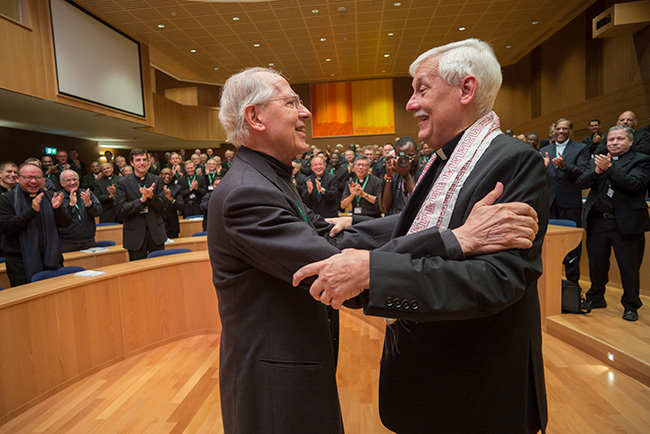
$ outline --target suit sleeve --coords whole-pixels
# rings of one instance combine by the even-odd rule
[[[370,253],[370,289],[364,293],[364,312],[369,315],[384,316],[419,321],[433,321],[485,317],[499,312],[521,299],[527,290],[536,290],[536,282],[542,271],[541,248],[548,219],[548,199],[544,163],[535,153],[518,151],[501,158],[489,170],[472,196],[462,220],[466,219],[472,206],[490,190],[496,181],[503,181],[505,190],[498,202],[520,201],[532,205],[538,213],[540,230],[532,248],[527,250],[507,250],[492,254],[475,256],[464,260],[445,259],[445,255],[418,257],[410,252],[400,253],[378,250]]]
[[[579,146],[578,155],[576,159],[575,164],[565,162],[565,166],[562,170],[570,179],[575,180],[584,173],[584,171],[588,169],[589,165],[590,157],[589,151],[587,146],[582,146],[576,143],[575,146]]]
[[[640,159],[639,163],[634,165],[629,171],[622,171],[619,167],[613,166],[604,171],[604,175],[609,178],[613,186],[625,191],[632,192],[647,189],[647,184],[650,178],[650,157],[648,157],[643,154],[636,154]]]

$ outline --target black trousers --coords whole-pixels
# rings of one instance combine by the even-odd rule
[[[581,242],[577,247],[568,253],[565,257],[563,261],[565,268],[565,272],[567,280],[577,283],[579,282],[580,274],[580,262],[582,247]],[[561,208],[554,204],[550,207],[550,218],[555,219],[562,219],[574,221],[578,227],[582,227],[582,208]]]
[[[23,257],[21,256],[7,256],[5,261],[6,265],[7,274],[11,283],[11,287],[15,287],[24,284],[31,283],[31,279],[28,278],[25,271]],[[63,267],[63,256],[59,254],[59,267]]]
[[[143,259],[145,259],[150,252],[164,249],[164,244],[156,244],[153,240],[150,233],[148,228],[146,228],[144,240],[143,244],[140,249],[136,250],[129,250],[129,260],[132,261]]]
[[[615,220],[607,220],[600,215],[590,213],[588,219],[587,242],[587,249],[589,260],[589,270],[591,282],[591,287],[586,294],[587,300],[597,302],[603,301],[610,267],[610,259],[612,247],[620,270],[623,293],[621,302],[626,310],[636,310],[642,306],[639,294],[640,281],[639,272],[643,258],[645,243],[645,237],[643,233],[625,235],[621,233]]]

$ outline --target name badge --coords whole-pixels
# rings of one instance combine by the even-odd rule
[[[609,198],[612,198],[614,194],[614,190],[612,188],[608,188],[607,193],[606,193]]]
[[[190,194],[189,198],[192,199],[193,199],[197,196],[193,193],[191,194]]]
[[[141,211],[139,212],[143,214],[145,213],[148,213],[148,206],[145,206],[143,210]]]
[[[358,215],[362,214],[362,208],[360,207],[355,207],[353,210],[353,214],[360,214]]]
[[[208,188],[209,191],[212,191],[214,188],[214,186],[210,185]]]

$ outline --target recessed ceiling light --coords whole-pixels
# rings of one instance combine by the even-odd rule
[[[395,1],[394,6],[397,7],[401,6],[401,3],[400,2],[396,2]]]
[[[384,54],[385,59],[386,58],[390,57],[390,54]]]
[[[233,17],[232,20],[234,21],[238,21],[241,19],[238,17]]]
[[[320,42],[325,42],[326,40],[326,38],[320,38]]]
[[[381,73],[385,73],[386,71],[387,70],[382,70]]]
[[[318,9],[314,9],[311,11],[314,15],[315,14],[319,13],[319,10]]]
[[[392,32],[390,32],[386,35],[390,36],[394,36],[394,33]]]
[[[190,52],[192,53],[194,53],[198,50],[194,49],[191,49]]]
[[[274,63],[269,63],[269,66],[275,66]]]
[[[173,11],[169,14],[174,17],[178,14],[174,11]]]
[[[216,71],[217,70],[219,70],[219,68],[217,67],[212,68]]]
[[[538,21],[534,21],[530,24],[534,25],[538,25],[540,23]]]
[[[343,12],[347,11],[347,8],[344,6],[340,6],[338,9],[339,12]]]
[[[166,26],[163,24],[158,24],[158,28],[162,29],[163,28]]]
[[[464,27],[459,27],[458,30],[461,31],[463,31],[467,29]]]
[[[333,77],[336,75],[333,73],[332,73],[329,75]]]
[[[326,58],[325,60],[326,62],[330,62],[332,60],[330,58]]]
[[[509,45],[508,46],[507,44],[506,49],[510,49],[513,47]]]
[[[260,44],[259,43],[255,43],[254,45],[253,43],[253,47],[260,47]]]

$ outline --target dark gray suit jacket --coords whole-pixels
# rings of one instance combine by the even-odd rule
[[[147,228],[155,244],[164,244],[167,237],[161,214],[163,207],[162,198],[163,194],[163,182],[159,177],[150,173],[146,173],[143,186],[148,188],[155,182],[154,196],[143,203],[139,200],[142,196],[139,190],[140,186],[134,173],[118,180],[114,197],[114,203],[118,213],[123,219],[123,247],[128,250],[139,250],[143,245],[145,238],[145,232]],[[146,208],[148,212],[143,212]]]
[[[577,186],[575,182],[578,178],[588,168],[590,157],[589,149],[586,144],[570,140],[566,146],[562,157],[566,165],[562,170],[550,162],[546,168],[549,197],[549,203],[552,207],[553,203],[560,208],[582,208],[582,198],[581,189]],[[551,160],[557,156],[556,147],[555,143],[539,149],[540,154],[544,156],[547,152]]]

